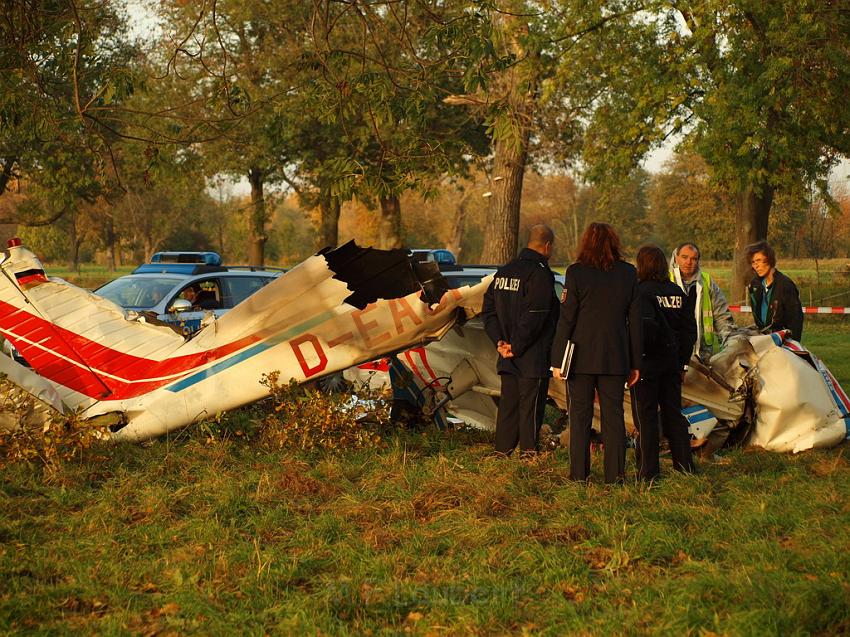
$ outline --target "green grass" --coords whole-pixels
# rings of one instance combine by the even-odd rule
[[[110,270],[105,266],[94,264],[81,264],[79,270],[68,269],[67,264],[49,264],[44,264],[47,275],[61,278],[81,287],[92,289],[121,276],[128,274],[135,269],[136,265],[120,266],[114,270]]]
[[[780,260],[778,264],[779,269],[794,280],[800,292],[801,299],[804,305],[821,305],[850,306],[850,259],[834,259],[822,260],[816,265],[814,259]],[[714,276],[732,303],[733,301],[729,295],[732,267],[731,261],[706,261],[702,266]]]
[[[90,451],[52,476],[22,464],[5,468],[0,479],[0,634],[396,635],[540,634],[545,635],[829,635],[850,633],[850,471],[846,446],[792,456],[745,449],[728,452],[721,460],[701,462],[698,476],[674,475],[665,461],[663,480],[652,486],[601,486],[600,456],[594,456],[594,483],[586,487],[568,481],[567,455],[561,450],[532,465],[490,457],[491,437],[480,432],[396,432],[385,448],[329,454],[271,450],[252,439],[224,433],[250,431],[257,407],[233,414],[219,424],[193,428],[147,447],[126,445]],[[850,381],[850,340],[846,323],[807,325],[804,341],[825,359],[847,389]]]
[[[807,315],[804,322],[803,335],[803,344],[825,361],[830,370],[846,391],[850,391],[850,316],[836,316],[832,317]]]
[[[386,450],[352,453],[337,458],[270,452],[242,442],[206,444],[200,439],[115,449],[108,462],[79,462],[49,484],[19,467],[6,472],[3,481],[0,629],[7,634],[373,634],[599,634],[707,634],[754,635],[835,634],[850,629],[847,575],[850,567],[846,530],[850,519],[850,470],[841,450],[789,456],[759,452],[732,452],[720,463],[704,463],[698,476],[672,475],[653,487],[580,486],[568,481],[566,458],[560,452],[530,466],[488,457],[491,445],[483,436],[399,434]]]

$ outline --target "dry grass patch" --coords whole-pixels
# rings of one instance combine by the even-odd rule
[[[414,517],[421,522],[428,522],[448,514],[452,513],[474,501],[477,495],[468,485],[439,482],[435,483],[427,483],[411,499]]]
[[[309,499],[313,501],[327,501],[338,495],[342,489],[331,481],[317,479],[309,474],[310,467],[307,463],[291,460],[285,462],[280,468],[269,475],[269,480],[272,492],[276,492],[278,497],[283,496],[299,499]]]
[[[826,477],[840,471],[845,471],[848,467],[848,462],[844,457],[844,448],[836,454],[834,458],[827,457],[823,457],[812,463],[807,467],[810,473],[818,477]]]
[[[566,525],[539,527],[530,531],[530,536],[543,546],[554,545],[567,545],[571,546],[588,540],[591,536],[590,531],[580,524]]]

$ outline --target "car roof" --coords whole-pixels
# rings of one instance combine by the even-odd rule
[[[189,275],[194,275],[215,272],[236,272],[240,271],[261,272],[282,272],[287,271],[283,268],[268,266],[261,267],[257,266],[231,266],[211,265],[200,263],[168,262],[153,262],[140,265],[132,272],[133,274],[142,273],[171,273]]]
[[[189,282],[193,280],[202,280],[218,276],[225,275],[228,277],[238,277],[238,278],[259,276],[265,278],[273,278],[282,274],[285,271],[281,269],[269,270],[243,270],[241,269],[231,270],[224,268],[221,268],[200,274],[184,274],[177,272],[133,272],[116,278],[94,289],[95,294],[100,289],[118,280],[124,279],[155,280],[167,280],[172,281],[176,285],[180,283]]]
[[[127,278],[129,277],[143,279],[171,279],[175,281],[180,281],[195,278],[206,278],[223,275],[240,277],[249,276],[274,277],[278,276],[284,272],[283,270],[232,270],[224,268],[194,274],[166,271],[162,272],[158,271],[148,271],[140,272],[136,271],[116,278]]]
[[[442,270],[442,274],[449,283],[450,287],[460,287],[464,285],[471,285],[475,284],[485,277],[495,273],[497,269],[488,267],[476,266],[469,267],[461,266],[457,266],[449,270]]]
[[[210,251],[161,251],[153,254],[151,258],[151,263],[181,263],[204,264],[212,266],[222,266],[222,261],[221,257],[218,253]]]
[[[464,275],[479,274],[485,276],[496,272],[498,268],[494,266],[482,265],[458,265],[454,266],[446,266],[439,268],[444,277],[450,277],[454,275]]]

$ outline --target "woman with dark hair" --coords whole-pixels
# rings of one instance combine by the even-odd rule
[[[564,378],[565,353],[569,344],[574,346],[567,377],[570,403],[570,477],[575,480],[587,481],[590,474],[590,438],[595,392],[599,395],[604,453],[604,476],[607,483],[624,481],[626,441],[623,412],[624,382],[631,386],[638,380],[641,342],[636,268],[622,260],[619,237],[611,226],[604,223],[590,223],[583,235],[577,260],[567,269],[557,329],[552,351],[553,372],[556,378]]]
[[[789,330],[793,339],[797,341],[801,341],[803,322],[803,313],[798,289],[791,279],[776,269],[776,255],[772,247],[765,241],[760,241],[747,247],[745,251],[746,257],[756,275],[749,284],[749,297],[756,326],[760,330],[770,329],[770,331]]]
[[[670,281],[664,253],[656,246],[648,245],[640,248],[637,255],[637,274],[639,285],[643,347],[640,379],[632,388],[632,413],[638,432],[636,455],[639,479],[651,480],[659,476],[659,408],[662,430],[670,445],[674,469],[687,472],[694,471],[687,422],[681,412],[681,391],[683,379],[697,336],[697,330],[693,307],[693,297],[685,294],[679,286]]]

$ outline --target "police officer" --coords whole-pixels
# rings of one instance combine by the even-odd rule
[[[681,393],[683,377],[697,338],[697,326],[693,310],[694,296],[688,295],[677,285],[669,280],[664,252],[656,246],[648,245],[640,248],[636,259],[639,285],[643,347],[640,381],[632,387],[632,411],[639,435],[636,450],[639,479],[650,480],[659,477],[659,409],[662,431],[669,442],[674,469],[686,472],[694,472],[687,422],[681,412]]]
[[[537,452],[538,435],[542,422],[550,375],[549,355],[557,321],[559,304],[554,291],[554,275],[547,263],[553,250],[554,232],[546,225],[536,225],[531,228],[527,247],[520,252],[517,258],[499,269],[485,295],[482,313],[486,332],[496,346],[499,353],[497,368],[501,381],[501,394],[496,425],[495,448],[498,453],[509,454],[519,445],[521,455],[532,455]]]

